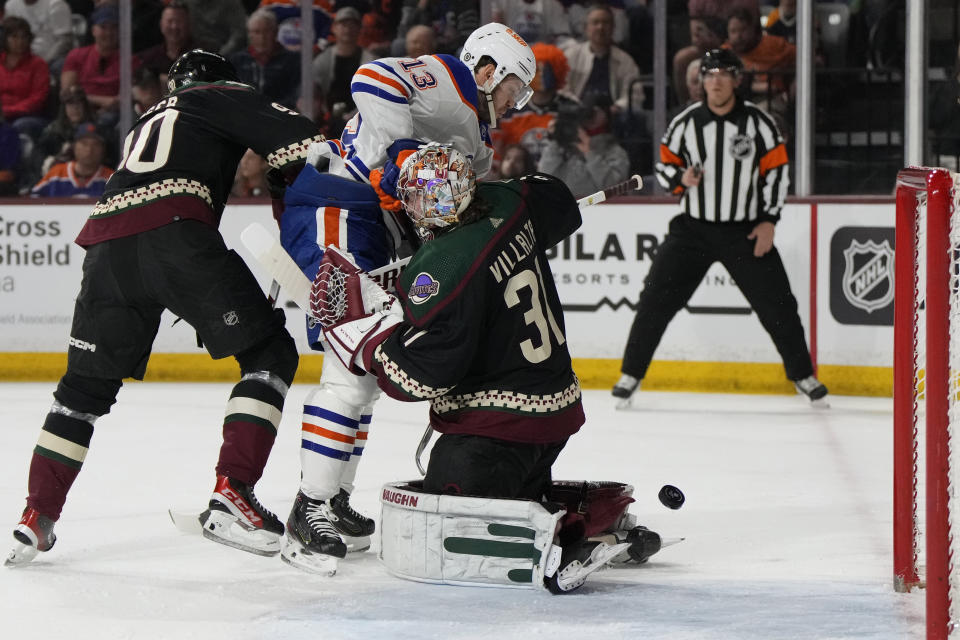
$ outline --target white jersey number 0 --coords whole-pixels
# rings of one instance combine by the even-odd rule
[[[172,141],[174,125],[179,115],[179,111],[172,109],[164,109],[152,117],[141,127],[130,132],[124,141],[124,153],[123,158],[119,165],[118,170],[124,168],[133,173],[144,173],[157,170],[164,166],[168,160]],[[145,161],[141,157],[159,121],[159,130],[153,160]]]

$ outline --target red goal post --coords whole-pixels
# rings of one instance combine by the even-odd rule
[[[953,553],[960,545],[960,501],[950,494],[960,495],[960,440],[951,444],[951,424],[960,425],[960,389],[957,378],[960,373],[960,328],[960,301],[957,294],[960,259],[960,215],[956,215],[960,193],[960,176],[944,169],[912,167],[898,172],[896,189],[895,310],[894,333],[894,586],[898,592],[926,586],[927,638],[948,638],[960,620],[960,556]],[[952,513],[958,516],[957,531],[952,533]],[[919,508],[922,494],[925,498],[922,518]],[[957,328],[957,336],[951,336],[951,324]],[[957,557],[957,571],[953,566],[953,557]]]

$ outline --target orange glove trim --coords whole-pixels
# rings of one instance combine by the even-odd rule
[[[380,201],[380,207],[389,211],[398,212],[402,210],[402,201],[388,194],[382,189],[380,185],[383,175],[382,169],[375,169],[369,172],[369,178],[372,186],[377,194]]]

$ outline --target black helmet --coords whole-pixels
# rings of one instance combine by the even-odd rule
[[[735,53],[728,49],[714,49],[707,52],[701,59],[700,71],[701,75],[705,74],[707,71],[715,69],[726,70],[736,77],[743,70],[743,65],[740,59]]]
[[[211,82],[223,80],[234,81],[239,81],[236,71],[232,64],[220,55],[200,49],[195,49],[182,54],[173,64],[168,71],[168,87],[170,91],[193,82]]]

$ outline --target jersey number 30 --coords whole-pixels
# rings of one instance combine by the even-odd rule
[[[543,289],[539,263],[535,261],[536,273],[529,269],[517,273],[508,280],[504,295],[504,299],[508,308],[513,308],[521,303],[519,292],[524,289],[530,289],[530,308],[525,311],[523,317],[527,325],[535,327],[539,334],[539,345],[534,345],[534,341],[528,338],[520,343],[520,348],[523,355],[529,362],[536,364],[544,361],[550,357],[553,347],[551,335],[556,339],[557,346],[565,344],[565,337],[556,321]]]

